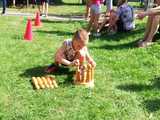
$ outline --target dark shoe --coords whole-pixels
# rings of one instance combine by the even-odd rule
[[[50,73],[55,72],[58,70],[58,66],[54,65],[56,64],[52,64],[48,66],[45,70],[46,73]]]

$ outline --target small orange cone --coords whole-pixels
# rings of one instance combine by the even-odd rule
[[[32,24],[30,19],[28,19],[28,20],[25,33],[24,35],[24,39],[28,41],[31,41],[33,37],[32,34]]]
[[[41,26],[40,13],[38,11],[36,14],[35,22],[35,26]]]

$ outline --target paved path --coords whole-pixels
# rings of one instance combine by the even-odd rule
[[[49,14],[49,16],[47,18],[42,16],[41,15],[41,19],[55,20],[56,22],[56,20],[59,21],[84,21],[84,19],[85,21],[84,16],[80,15],[75,16],[67,15],[63,16],[65,15],[59,15]],[[8,12],[4,15],[7,16],[22,16],[31,17],[35,17],[35,14],[31,13],[27,13],[15,12],[11,11],[13,12],[9,11],[6,11]]]
[[[85,21],[85,20],[84,16],[80,15],[75,15],[77,16],[71,15],[62,15],[48,14],[50,15],[46,18],[47,17],[41,17],[42,20],[45,19],[57,21]],[[34,18],[35,16],[35,14],[31,13],[27,13],[17,12],[11,11],[7,11],[6,15],[4,16],[23,16],[30,17]],[[141,9],[136,8],[135,9],[135,13],[142,11],[144,11],[140,8]]]

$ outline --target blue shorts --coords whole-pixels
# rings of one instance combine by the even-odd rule
[[[100,14],[101,10],[101,6],[96,4],[92,4],[91,7],[91,11],[96,14]]]

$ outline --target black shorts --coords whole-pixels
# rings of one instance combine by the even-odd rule
[[[42,3],[41,0],[36,0],[36,4],[39,5],[43,4]]]
[[[125,30],[123,25],[123,21],[119,19],[117,22],[117,31],[120,32],[124,32]]]
[[[43,2],[48,3],[49,3],[49,0],[41,0],[42,2],[43,4]]]

